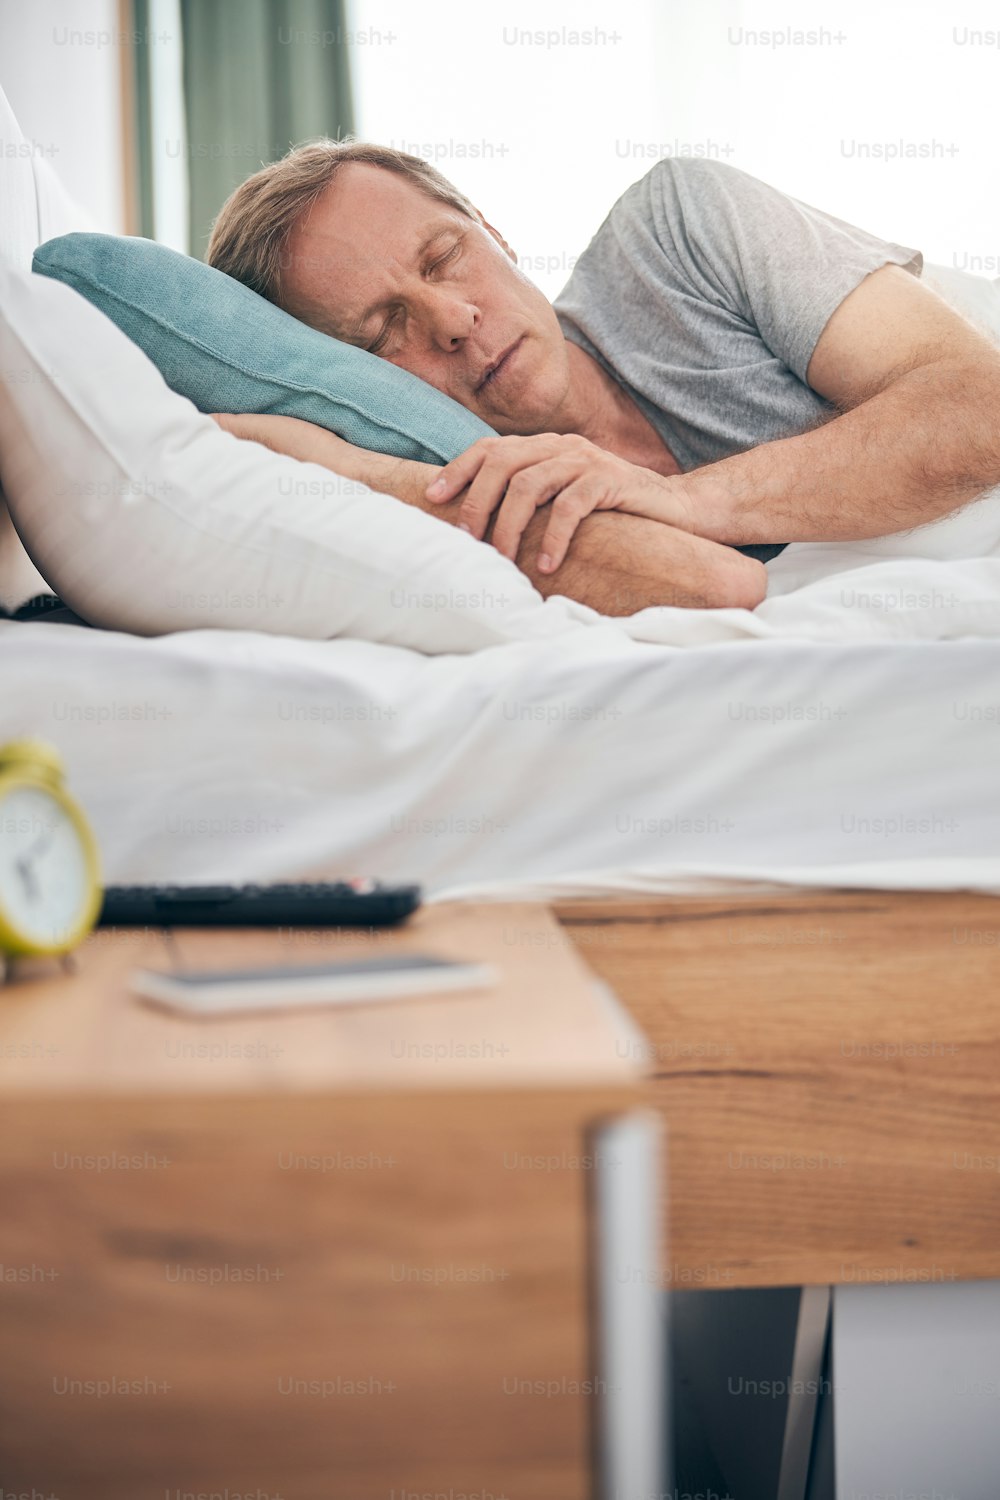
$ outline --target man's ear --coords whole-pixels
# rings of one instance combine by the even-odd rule
[[[478,208],[476,210],[484,227],[488,232],[501,247],[516,266],[518,258],[516,254],[496,228],[489,223]]]

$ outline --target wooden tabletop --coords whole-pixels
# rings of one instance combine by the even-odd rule
[[[642,1071],[632,1042],[622,1042],[622,1017],[602,999],[575,947],[544,907],[533,905],[441,905],[422,908],[403,928],[370,933],[342,930],[175,930],[109,929],[94,933],[75,955],[75,972],[68,975],[51,961],[21,964],[17,980],[0,988],[0,1088],[4,1095],[228,1094],[299,1093],[327,1090],[632,1086]],[[317,964],[325,958],[404,950],[488,963],[500,972],[500,984],[484,990],[292,1012],[193,1020],[149,1006],[129,993],[129,974],[135,968],[219,968],[272,964]]]

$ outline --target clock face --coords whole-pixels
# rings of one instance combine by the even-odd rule
[[[16,787],[0,797],[0,910],[9,926],[37,946],[57,948],[64,943],[84,917],[91,891],[85,847],[76,825],[61,803],[42,788]]]

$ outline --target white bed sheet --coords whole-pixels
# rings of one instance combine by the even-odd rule
[[[306,874],[360,873],[422,882],[433,897],[691,888],[703,881],[755,880],[823,885],[1000,890],[1000,647],[991,640],[872,641],[732,640],[686,650],[635,641],[613,623],[571,628],[557,638],[508,643],[471,656],[423,657],[401,649],[350,641],[310,642],[247,632],[192,632],[150,639],[51,623],[0,624],[0,741],[31,732],[56,743],[99,833],[107,881],[259,881]]]

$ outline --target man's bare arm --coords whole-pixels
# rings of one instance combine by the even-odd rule
[[[656,520],[606,511],[586,517],[574,538],[571,552],[556,575],[540,573],[537,563],[548,518],[540,509],[525,530],[516,563],[543,596],[559,593],[609,615],[624,616],[655,605],[675,605],[692,608],[755,607],[766,595],[767,574],[762,564],[727,547]],[[281,417],[224,416],[215,418],[229,432],[304,461],[317,462],[344,477],[397,498],[453,525],[457,522],[462,496],[445,505],[434,505],[426,499],[426,486],[439,470],[433,465],[395,458],[360,449],[312,424]]]
[[[1000,351],[926,287],[899,267],[887,266],[869,276],[837,309],[818,341],[807,372],[809,384],[843,412],[809,433],[772,442],[664,482],[664,501],[655,514],[711,538],[736,544],[868,538],[905,530],[949,514],[1000,481]]]
[[[541,573],[537,565],[548,517],[538,509],[524,533],[515,562],[544,598],[557,593],[585,604],[606,615],[626,616],[648,607],[667,605],[691,608],[756,607],[766,595],[767,577],[763,565],[725,546],[642,517],[601,511],[585,518],[575,536],[570,553],[557,574]],[[407,472],[397,474],[389,493],[454,525],[461,503],[461,496],[443,506],[428,503],[425,488],[436,471],[432,465],[416,464]]]

